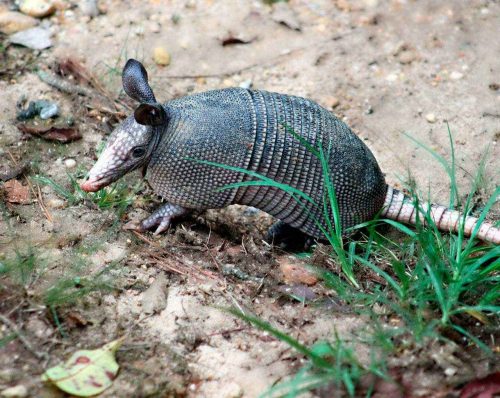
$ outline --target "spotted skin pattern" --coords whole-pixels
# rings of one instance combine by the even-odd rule
[[[130,116],[115,129],[108,139],[106,146],[96,163],[88,173],[87,180],[82,184],[82,188],[86,191],[95,191],[115,181],[125,174],[145,164],[148,160],[153,150],[159,134],[151,127],[138,124],[135,120],[133,116]],[[137,148],[144,148],[144,152],[143,156],[135,157],[133,150]]]

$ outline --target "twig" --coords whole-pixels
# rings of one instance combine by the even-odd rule
[[[204,275],[211,279],[218,279],[216,275],[203,269],[196,267],[194,270],[192,266],[186,264],[180,257],[173,253],[169,252],[137,231],[132,230],[133,233],[141,240],[156,248],[158,251],[158,253],[153,253],[149,251],[148,255],[167,267],[170,270],[178,273],[182,275],[188,275],[200,280],[199,275],[200,274]],[[172,257],[184,266],[190,271],[187,273],[175,267],[170,264],[166,263],[165,258],[160,257],[161,254]]]
[[[69,82],[53,74],[39,70],[37,74],[41,80],[53,87],[65,93],[70,94],[79,94],[87,96],[92,96],[93,92],[89,89]]]
[[[36,351],[31,344],[24,335],[20,333],[16,326],[11,320],[4,316],[0,314],[0,321],[1,321],[13,331],[22,343],[26,349],[39,359],[47,359],[48,355],[45,353],[41,353]]]

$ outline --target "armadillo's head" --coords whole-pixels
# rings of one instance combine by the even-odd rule
[[[90,171],[86,180],[80,185],[83,190],[89,192],[95,192],[115,181],[125,174],[147,163],[159,140],[159,136],[166,126],[167,122],[166,112],[162,106],[158,104],[148,83],[147,73],[143,66],[138,61],[130,59],[125,66],[122,76],[123,86],[127,94],[142,104],[135,110],[134,115],[129,117],[115,129],[109,138],[106,147],[95,164]]]

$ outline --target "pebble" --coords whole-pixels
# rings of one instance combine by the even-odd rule
[[[222,86],[227,88],[228,87],[233,87],[234,85],[234,81],[229,78],[227,78],[222,81]]]
[[[53,198],[46,201],[46,205],[50,208],[55,209],[59,209],[64,207],[65,205],[65,201],[61,199],[55,198]]]
[[[154,62],[158,65],[162,66],[166,66],[170,64],[171,58],[170,54],[167,52],[165,48],[161,47],[157,47],[154,49],[153,56]]]
[[[59,113],[59,108],[57,104],[53,103],[49,103],[47,106],[41,109],[40,114],[41,119],[47,120],[48,119],[58,115]]]
[[[434,113],[429,113],[425,115],[426,120],[430,123],[435,123],[436,121],[436,117]]]
[[[460,72],[456,71],[452,71],[450,75],[450,78],[453,80],[458,80],[462,78],[463,76],[464,75]]]
[[[6,389],[1,392],[0,396],[4,398],[23,398],[28,396],[28,390],[26,386],[22,385],[18,385]]]
[[[251,88],[253,83],[251,79],[249,79],[240,83],[239,86],[240,88],[249,89]]]
[[[55,10],[55,5],[53,1],[49,0],[23,0],[19,8],[21,12],[27,15],[38,18],[42,18],[51,15]]]
[[[0,32],[8,35],[31,28],[36,26],[39,23],[36,19],[18,12],[9,11],[7,12],[0,13]]]
[[[149,28],[152,33],[159,33],[161,31],[161,27],[160,23],[156,22],[152,22]]]
[[[133,34],[140,37],[144,36],[144,27],[141,25],[133,29]]]
[[[413,51],[409,50],[404,50],[399,53],[398,59],[401,64],[409,64],[415,60],[416,59],[416,55]]]
[[[392,73],[386,76],[386,80],[390,82],[394,82],[398,79],[398,75],[396,73]]]
[[[77,3],[83,15],[87,16],[91,18],[96,17],[99,15],[99,9],[97,4],[97,0],[81,0]]]
[[[142,306],[144,313],[148,315],[160,312],[166,307],[167,303],[167,296],[168,291],[167,286],[168,282],[166,278],[164,273],[160,273],[152,284],[148,288],[143,294],[142,299]]]
[[[50,38],[50,31],[39,27],[24,30],[16,33],[10,36],[9,39],[11,43],[20,45],[36,50],[42,50],[52,46],[52,42]]]
[[[69,158],[64,161],[64,164],[67,169],[68,168],[74,168],[76,165],[76,161],[74,159],[70,158]]]
[[[9,383],[13,381],[18,377],[20,376],[17,370],[10,368],[6,369],[0,370],[0,381],[2,382]]]
[[[457,373],[458,369],[454,367],[449,367],[444,370],[445,375],[449,377],[453,376]]]
[[[322,99],[321,103],[324,104],[327,109],[333,109],[340,105],[340,100],[337,98],[333,96],[327,96]]]

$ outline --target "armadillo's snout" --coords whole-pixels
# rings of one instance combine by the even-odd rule
[[[101,188],[102,184],[99,184],[99,180],[98,180],[94,178],[88,178],[87,176],[87,178],[84,182],[80,184],[81,189],[86,192],[94,192],[98,191]]]

